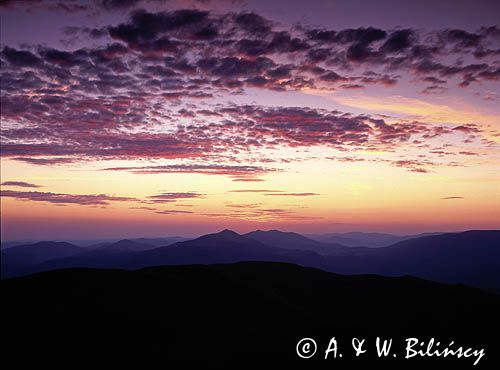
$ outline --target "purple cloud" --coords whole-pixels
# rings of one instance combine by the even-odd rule
[[[163,211],[158,211],[154,213],[165,215],[170,215],[187,214],[191,214],[195,212],[183,210],[161,210]]]
[[[45,202],[57,204],[73,204],[89,206],[104,206],[108,205],[112,202],[127,202],[138,201],[138,199],[130,197],[111,196],[104,194],[91,195],[81,194],[66,194],[47,192],[36,192],[38,191],[27,192],[7,190],[2,190],[0,196],[13,198],[21,200],[25,200],[39,202]]]
[[[244,189],[240,190],[232,190],[229,192],[240,193],[277,193],[282,192],[284,191],[278,190],[274,190],[256,189]]]
[[[285,196],[298,197],[303,197],[320,195],[317,193],[308,192],[304,192],[302,193],[274,193],[264,194],[267,196]]]
[[[28,188],[39,188],[42,186],[26,182],[18,181],[6,181],[1,183],[1,186],[21,187]]]
[[[149,196],[145,202],[150,203],[171,203],[176,201],[180,199],[190,199],[203,198],[205,195],[193,192],[166,192],[168,193],[163,193],[155,195]]]
[[[136,167],[115,167],[103,169],[107,171],[125,171],[140,174],[151,174],[174,173],[189,173],[211,175],[242,176],[251,176],[260,175],[272,172],[277,172],[277,169],[267,168],[256,166],[230,165],[208,164],[209,165],[193,164],[180,164],[176,165],[160,165]],[[245,178],[243,179],[239,179],[239,181],[256,181],[252,178]]]
[[[426,84],[429,92],[446,87],[447,83],[457,83],[466,88],[471,84],[498,80],[500,75],[496,60],[500,32],[497,27],[482,28],[474,32],[457,29],[427,31],[414,29],[383,29],[369,26],[349,29],[321,29],[299,24],[293,28],[285,27],[256,13],[216,13],[195,9],[155,12],[143,10],[132,11],[126,20],[93,28],[73,26],[66,32],[100,42],[63,50],[43,45],[17,47],[5,46],[0,53],[2,65],[2,124],[2,156],[36,165],[66,164],[78,161],[128,159],[201,159],[270,148],[326,146],[341,150],[352,148],[388,149],[418,139],[429,139],[454,132],[473,133],[480,129],[473,125],[458,126],[454,129],[417,122],[390,122],[375,116],[297,107],[219,106],[211,109],[195,107],[197,101],[225,94],[239,94],[249,87],[275,91],[289,91],[313,88],[328,90],[360,88],[370,85],[394,86],[406,75]],[[250,180],[252,171],[258,176],[274,170],[262,168],[223,168],[211,164],[155,170],[229,175]],[[137,7],[139,2],[131,0],[123,2],[102,0],[92,5],[112,9]],[[6,6],[18,6],[9,1]]]

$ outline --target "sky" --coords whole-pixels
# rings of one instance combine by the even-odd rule
[[[496,1],[253,1],[100,0],[5,1],[0,4],[1,36],[1,210],[2,240],[79,239],[176,235],[193,236],[228,228],[241,232],[259,229],[276,229],[310,233],[375,231],[399,234],[500,228],[500,3]]]

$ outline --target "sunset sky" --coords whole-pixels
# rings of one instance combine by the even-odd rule
[[[500,1],[250,1],[185,1],[134,0],[40,1],[3,1],[0,6],[1,28],[1,190],[2,240],[35,239],[84,239],[175,235],[192,236],[227,228],[242,231],[273,228],[307,233],[359,231],[406,233],[500,228]]]

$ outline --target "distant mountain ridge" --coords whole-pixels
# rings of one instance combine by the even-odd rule
[[[312,239],[326,243],[337,243],[345,246],[354,247],[366,247],[375,248],[388,246],[405,240],[428,236],[443,234],[443,232],[425,233],[410,235],[398,235],[383,233],[350,232],[344,233],[333,233],[321,234],[305,235]]]
[[[128,239],[123,239],[108,245],[104,245],[93,250],[104,251],[124,252],[131,251],[142,251],[156,248],[156,246],[146,243],[142,243]]]
[[[150,266],[168,265],[228,263],[247,261],[264,261],[293,263],[343,274],[375,274],[389,276],[411,275],[446,283],[462,283],[500,292],[500,240],[500,230],[474,231],[427,236],[403,241],[388,247],[374,248],[354,248],[317,242],[295,233],[286,233],[275,230],[267,231],[257,231],[242,235],[230,230],[223,230],[222,232],[205,235],[195,239],[156,248],[125,240],[110,246],[104,246],[91,251],[71,248],[68,253],[56,255],[26,264],[16,271],[16,265],[2,269],[2,276],[6,277],[62,268],[81,267],[134,269]],[[15,253],[17,246],[2,252],[2,265],[4,252]]]
[[[284,232],[276,230],[262,231],[261,229],[244,234],[243,236],[260,242],[267,245],[283,249],[300,250],[307,250],[315,252],[322,255],[350,255],[360,253],[369,253],[370,251],[365,248],[354,249],[337,243],[326,243],[311,239],[297,233],[291,232]]]
[[[189,240],[191,238],[187,238],[175,236],[175,237],[148,238],[140,237],[142,238],[133,238],[121,239],[109,241],[105,241],[97,243],[92,243],[86,242],[86,248],[93,249],[97,249],[103,247],[115,245],[118,243],[122,244],[122,247],[126,248],[125,244],[130,244],[129,247],[134,248],[145,250],[148,249],[152,249],[156,247],[166,246],[177,242]],[[120,245],[111,247],[114,249],[120,249]],[[132,243],[138,244],[136,246],[132,246]],[[143,247],[139,247],[140,244]]]
[[[472,230],[467,232],[441,234],[406,240],[387,247],[378,248],[376,253],[367,258],[361,258],[357,259],[348,257],[342,260],[332,261],[329,267],[330,271],[352,274],[365,273],[392,276],[411,275],[423,278],[446,283],[463,283],[489,290],[500,292],[500,234],[500,230]]]
[[[34,244],[15,246],[5,249],[1,251],[1,270],[2,276],[5,276],[21,274],[29,271],[30,266],[36,265],[52,259],[60,258],[77,254],[82,252],[84,249],[69,243],[64,242],[42,241]]]

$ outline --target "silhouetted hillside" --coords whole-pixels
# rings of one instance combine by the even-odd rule
[[[51,260],[33,267],[33,272],[72,267],[123,268],[132,269],[150,266],[167,265],[225,263],[245,261],[289,261],[286,254],[299,254],[304,261],[309,254],[319,256],[311,252],[290,251],[272,247],[242,236],[230,230],[225,230],[218,233],[205,235],[195,239],[141,252],[127,251],[120,253],[106,253],[104,248],[75,256]]]
[[[65,242],[41,241],[33,244],[13,246],[1,251],[1,272],[2,276],[8,276],[17,274],[21,274],[28,271],[30,267],[53,259],[79,254],[85,249]]]
[[[133,260],[127,267],[135,268],[155,265],[174,264],[197,264],[226,263],[244,261],[279,261],[287,257],[288,253],[294,253],[294,252],[270,246],[238,234],[230,230],[224,230],[218,233],[208,234],[192,240],[173,244],[169,246],[147,251],[135,256]],[[300,251],[298,253],[308,253]]]
[[[115,241],[105,241],[97,243],[91,243],[83,241],[79,243],[85,243],[89,249],[93,250],[102,249],[106,247],[111,247],[110,250],[121,250],[136,251],[152,249],[173,244],[174,243],[189,240],[189,238],[177,237],[165,237],[161,238],[141,238],[123,239]]]
[[[238,359],[239,364],[256,362],[269,365],[269,361],[283,364],[293,360],[309,368],[315,365],[339,368],[350,364],[362,369],[366,364],[400,368],[420,368],[425,365],[435,368],[472,368],[473,358],[431,358],[403,360],[405,337],[417,337],[427,341],[431,336],[444,343],[453,340],[459,345],[484,349],[486,353],[477,368],[490,368],[498,358],[497,335],[499,328],[500,297],[467,287],[443,285],[408,277],[388,278],[373,276],[342,276],[289,264],[252,262],[227,265],[202,265],[158,267],[134,271],[112,270],[61,270],[1,281],[4,307],[3,337],[8,339],[3,346],[3,360],[32,358],[40,364],[47,360],[53,362],[67,357],[72,361],[82,358],[101,361],[155,360],[166,366],[173,362],[202,361],[207,366]],[[313,337],[321,347],[316,357],[309,360],[299,359],[295,352],[296,344],[303,337]],[[374,342],[376,336],[393,339],[398,358],[375,359]],[[367,355],[355,359],[351,345],[351,337],[366,338],[370,346]],[[322,360],[328,341],[335,335],[344,358]]]
[[[123,239],[114,243],[98,248],[98,250],[103,251],[126,252],[134,252],[147,250],[156,248],[153,244],[143,243],[127,239]]]
[[[18,270],[16,265],[9,266],[6,272],[2,271],[3,276],[13,276],[35,272],[61,268],[86,267],[135,269],[148,266],[168,265],[227,263],[246,261],[275,261],[293,263],[344,274],[376,274],[388,276],[410,275],[447,283],[462,283],[494,291],[500,292],[500,231],[474,231],[436,235],[412,239],[385,248],[356,248],[321,245],[293,233],[272,232],[255,232],[248,235],[240,235],[228,229],[218,233],[205,235],[196,239],[175,243],[171,245],[153,249],[135,242],[125,241],[119,242],[116,248],[106,246],[76,254],[72,252],[69,255],[33,263],[29,261]],[[322,255],[308,248],[329,248],[334,251],[328,255]],[[140,251],[141,247],[149,250]],[[12,251],[18,248],[13,246]],[[303,249],[297,249],[300,245]]]
[[[180,237],[178,236],[173,236],[173,237],[151,238],[134,238],[129,240],[143,244],[147,244],[152,246],[157,247],[167,246],[177,242],[180,242],[190,240],[191,238]]]
[[[0,244],[0,250],[2,250],[10,248],[17,246],[25,245],[34,243],[31,241],[2,241]]]
[[[447,283],[462,283],[500,292],[500,230],[491,231],[471,231],[436,235],[407,240],[388,247],[377,249],[378,253],[366,258],[359,259],[349,258],[332,262],[330,266],[330,270],[342,273],[366,273],[381,274],[390,276],[411,275]]]
[[[315,252],[322,255],[349,255],[370,253],[371,251],[366,248],[353,248],[338,244],[330,243],[325,243],[310,239],[302,235],[291,232],[283,232],[276,230],[263,231],[259,230],[242,235],[267,245],[283,249],[302,250],[307,250]]]
[[[366,247],[375,248],[388,246],[406,240],[425,236],[438,235],[442,233],[427,233],[412,235],[396,235],[384,233],[346,232],[348,233],[334,233],[311,235],[309,237],[320,242],[331,243],[337,243],[345,246],[354,247]]]

